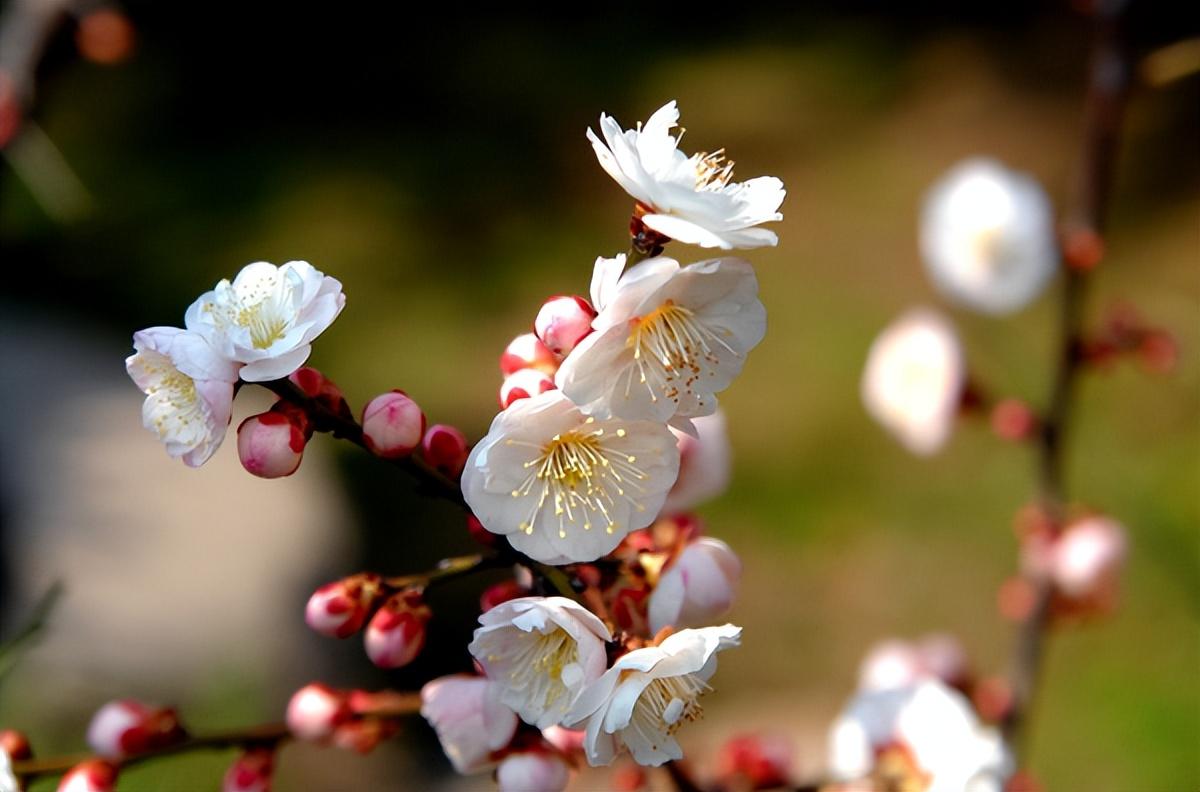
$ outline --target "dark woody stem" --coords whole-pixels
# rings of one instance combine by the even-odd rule
[[[1038,483],[1040,504],[1057,530],[1065,520],[1068,498],[1064,482],[1064,446],[1070,422],[1075,385],[1083,363],[1082,311],[1088,272],[1096,261],[1073,261],[1073,252],[1082,246],[1095,248],[1100,242],[1113,173],[1122,114],[1130,75],[1129,59],[1122,40],[1120,22],[1125,0],[1097,0],[1094,10],[1095,35],[1085,108],[1085,125],[1073,208],[1063,228],[1066,271],[1059,309],[1059,353],[1050,397],[1038,440]],[[1026,723],[1035,694],[1043,656],[1045,634],[1050,622],[1053,588],[1047,580],[1034,580],[1036,595],[1034,609],[1019,628],[1011,663],[1012,706],[1001,727],[1020,764],[1027,744]]]

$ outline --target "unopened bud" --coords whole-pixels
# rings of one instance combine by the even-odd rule
[[[117,769],[111,762],[95,759],[86,761],[74,767],[63,776],[57,788],[57,792],[112,792],[116,789]]]
[[[433,613],[424,602],[420,592],[410,589],[393,594],[372,618],[366,630],[364,641],[366,653],[373,663],[379,667],[387,669],[399,668],[413,661],[424,647],[426,636],[426,626]]]
[[[371,451],[378,456],[391,459],[409,455],[421,442],[426,426],[426,419],[419,406],[402,391],[395,390],[376,397],[364,407],[362,418],[363,439]]]
[[[288,728],[297,739],[312,741],[326,740],[332,736],[336,728],[349,721],[352,717],[346,694],[319,683],[313,683],[302,688],[295,693],[290,700],[287,708],[286,721]]]
[[[1038,425],[1037,417],[1027,403],[1018,399],[1005,399],[996,404],[991,413],[990,419],[993,432],[1002,439],[1012,441],[1019,441],[1027,439],[1032,436]]]
[[[1106,589],[1114,587],[1127,553],[1127,543],[1124,528],[1113,520],[1100,516],[1083,519],[1069,525],[1058,539],[1054,550],[1051,574],[1058,589],[1067,596],[1077,599],[1093,598],[1104,593]]]
[[[239,756],[227,771],[223,779],[222,792],[271,792],[274,764],[274,751],[267,749],[251,749]]]
[[[721,747],[717,761],[717,774],[723,788],[736,789],[767,789],[788,786],[793,749],[791,741],[782,735],[764,735],[760,736],[740,736],[729,740]]]
[[[736,595],[742,569],[740,560],[728,545],[714,538],[702,537],[687,545],[681,554],[663,573],[649,599],[648,612],[651,631],[656,632],[667,625],[679,627],[697,626],[709,623],[731,607]]]
[[[503,375],[508,376],[523,368],[534,368],[542,371],[551,376],[557,371],[558,361],[553,352],[533,333],[528,333],[517,336],[509,343],[500,357],[500,368]]]
[[[117,759],[170,745],[183,739],[185,735],[174,710],[150,706],[134,700],[118,700],[107,703],[96,712],[91,721],[87,733],[87,742],[94,752],[106,758]]]
[[[325,409],[342,419],[352,420],[353,416],[341,390],[336,384],[317,369],[310,367],[303,367],[289,375],[288,379],[300,389],[305,395],[321,404]]]
[[[506,408],[516,401],[532,397],[556,388],[554,381],[551,376],[538,369],[526,368],[517,371],[507,377],[502,384],[499,393],[499,401],[502,409]]]
[[[529,751],[510,754],[498,766],[496,778],[500,792],[562,792],[566,787],[570,779],[570,769],[565,761],[560,755],[547,751]]]
[[[580,341],[592,332],[592,321],[596,316],[596,312],[588,301],[579,296],[561,296],[550,298],[540,309],[534,324],[535,333],[548,349],[561,359],[571,352]]]
[[[467,530],[472,539],[479,544],[489,548],[496,547],[498,542],[498,535],[491,532],[486,529],[478,518],[471,514],[467,515]]]
[[[350,721],[341,725],[334,730],[331,740],[331,744],[340,749],[353,751],[364,755],[373,750],[379,743],[395,734],[399,730],[399,725],[395,720],[375,719],[366,719]]]
[[[498,605],[508,601],[530,595],[530,590],[514,580],[506,580],[488,587],[480,596],[480,607],[482,612],[487,612]]]
[[[112,65],[127,59],[133,51],[135,39],[135,30],[127,16],[116,9],[102,7],[87,13],[80,19],[76,31],[76,45],[81,55],[92,62],[104,65]]]
[[[380,576],[370,573],[361,573],[336,582],[324,585],[316,590],[307,603],[305,614],[306,623],[316,632],[330,637],[345,638],[358,632],[365,622],[370,610],[382,593]]]
[[[999,722],[1007,718],[1012,711],[1014,700],[1012,688],[1007,680],[998,676],[983,678],[975,687],[972,693],[972,700],[976,709],[984,720],[995,722]]]
[[[465,435],[455,427],[436,423],[426,431],[422,441],[422,453],[427,462],[449,478],[457,479],[464,468],[469,452],[469,447]]]
[[[32,751],[30,743],[26,735],[16,730],[0,730],[0,751],[8,756],[10,760],[17,761],[28,759],[32,757]]]
[[[243,467],[254,475],[268,479],[289,476],[297,470],[301,462],[306,440],[303,430],[285,412],[269,411],[246,419],[238,428],[238,454]]]
[[[1139,361],[1146,370],[1158,374],[1166,374],[1174,370],[1178,362],[1179,356],[1178,346],[1173,336],[1165,331],[1157,330],[1147,330],[1143,336],[1138,346],[1137,352]]]

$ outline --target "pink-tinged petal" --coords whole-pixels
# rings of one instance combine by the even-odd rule
[[[240,376],[245,382],[263,382],[286,377],[304,365],[311,352],[311,345],[305,344],[277,357],[261,359],[247,364],[241,369]]]

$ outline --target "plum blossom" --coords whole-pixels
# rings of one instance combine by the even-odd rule
[[[189,306],[185,318],[186,329],[203,335],[225,358],[245,364],[240,373],[245,382],[261,382],[288,376],[302,366],[310,355],[312,341],[331,325],[346,303],[340,281],[322,273],[305,261],[292,261],[278,267],[266,262],[255,262],[244,267],[232,282],[223,280]]]
[[[585,754],[590,765],[609,765],[622,749],[628,749],[637,764],[655,766],[683,757],[682,751],[674,735],[683,724],[701,717],[700,697],[711,689],[708,683],[717,667],[716,652],[740,644],[741,628],[727,624],[722,626],[683,630],[669,636],[658,645],[634,650],[620,657],[600,679],[586,689],[563,722],[570,728],[581,724],[585,730]]]
[[[861,385],[861,394],[866,410],[914,454],[932,455],[943,445],[952,430],[965,384],[965,365],[959,342],[951,324],[937,313],[926,309],[913,309],[886,328],[871,345]]]
[[[588,415],[666,422],[670,419],[689,427],[691,422],[679,420],[712,414],[718,406],[715,394],[727,388],[741,371],[748,353],[762,340],[766,327],[766,311],[757,296],[758,283],[750,263],[738,258],[714,259],[682,267],[673,259],[660,257],[644,261],[619,275],[613,284],[614,260],[598,259],[593,279],[593,292],[600,298],[592,332],[566,357],[556,375],[557,386]]]
[[[586,686],[600,677],[608,666],[605,643],[612,640],[611,632],[594,614],[572,600],[562,597],[524,597],[499,604],[480,616],[480,625],[468,649],[500,691],[500,700],[528,723],[543,729],[558,724]]]
[[[676,435],[680,452],[680,471],[675,485],[669,494],[663,509],[664,513],[671,514],[686,511],[722,494],[728,488],[732,466],[732,452],[724,412],[719,409],[711,415],[698,417],[692,420],[697,435],[693,436],[678,429],[672,430]]]
[[[1039,295],[1058,268],[1058,255],[1052,207],[1041,186],[1029,175],[1009,170],[995,160],[974,157],[955,166],[930,188],[923,205],[920,227],[920,245],[928,274],[937,288],[949,298],[969,308],[991,314],[1003,314],[1018,311]]]
[[[783,220],[779,208],[786,194],[780,179],[762,176],[742,182],[733,182],[733,162],[726,159],[723,150],[686,155],[677,148],[683,133],[672,135],[680,116],[674,100],[657,110],[646,123],[632,130],[623,130],[614,119],[602,113],[599,124],[604,141],[589,128],[587,134],[602,168],[641,206],[641,222],[654,231],[671,239],[708,248],[753,248],[778,244],[775,232],[755,227],[766,222]]]
[[[147,395],[142,410],[143,426],[157,435],[171,457],[181,458],[187,466],[198,467],[207,461],[223,442],[231,417],[234,384],[238,376],[238,365],[220,356],[202,336],[176,328],[152,327],[135,333],[133,339],[135,354],[126,359],[126,369],[135,384]]]
[[[740,560],[727,544],[715,538],[701,537],[688,544],[679,556],[665,568],[649,599],[648,613],[651,632],[656,633],[665,626],[684,627],[701,625],[723,615],[733,604],[742,569]]]
[[[17,780],[12,771],[12,762],[7,752],[0,748],[0,792],[18,792],[19,788]]]
[[[496,764],[491,755],[508,745],[516,730],[518,719],[514,712],[500,702],[498,687],[486,678],[468,675],[452,675],[438,678],[426,684],[421,691],[421,714],[436,731],[443,750],[457,772],[464,775],[480,772]]]
[[[673,434],[661,423],[587,417],[557,389],[515,402],[495,418],[487,436],[472,449],[462,479],[463,496],[483,526],[490,532],[507,535],[512,547],[543,563],[590,562],[612,551],[627,533],[652,523],[677,475],[679,458]]]
[[[829,737],[829,770],[834,779],[851,782],[870,780],[882,788],[919,788],[929,792],[999,792],[1014,765],[997,731],[982,726],[964,696],[935,680],[926,680],[913,686],[864,692],[855,697],[834,723]]]
[[[550,751],[527,751],[508,755],[497,768],[496,778],[500,792],[562,792],[567,786],[570,780],[570,768],[564,758],[558,754]]]
[[[859,691],[878,690],[911,686],[925,679],[937,679],[948,685],[958,686],[967,679],[969,672],[966,650],[954,636],[947,634],[931,634],[913,642],[897,639],[889,639],[873,645],[859,666]]]
[[[1082,599],[1096,596],[1110,588],[1115,588],[1118,575],[1127,555],[1128,541],[1124,527],[1110,518],[1097,515],[1075,521],[1069,525],[1059,538],[1054,548],[1051,565],[1051,575],[1058,590],[1068,597]]]

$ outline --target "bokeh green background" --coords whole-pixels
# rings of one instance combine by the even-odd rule
[[[741,177],[778,174],[788,187],[778,248],[754,252],[770,333],[723,401],[733,434],[737,470],[729,494],[702,509],[711,533],[729,541],[745,560],[743,596],[731,618],[746,626],[745,648],[726,657],[695,744],[715,746],[724,732],[777,728],[816,741],[853,686],[858,658],[876,638],[946,630],[961,635],[981,673],[1002,672],[1013,632],[995,612],[996,589],[1016,566],[1011,516],[1032,494],[1033,453],[994,439],[982,421],[966,421],[941,456],[911,458],[867,419],[857,397],[861,364],[873,334],[910,304],[942,305],[923,277],[916,247],[916,214],[924,188],[966,155],[989,154],[1039,177],[1060,207],[1067,201],[1079,137],[1088,26],[1078,14],[1050,5],[874,10],[813,6],[780,11],[665,11],[564,20],[441,18],[416,22],[364,5],[324,9],[130,3],[140,42],[132,61],[107,69],[77,59],[68,28],[53,40],[40,76],[35,116],[90,193],[90,211],[65,223],[38,203],[10,166],[0,172],[1,299],[109,334],[117,361],[133,328],[178,322],[193,296],[252,260],[306,259],[344,282],[349,307],[316,346],[312,361],[340,383],[355,405],[392,386],[408,390],[432,417],[479,437],[495,410],[496,356],[509,337],[526,329],[545,295],[586,292],[593,258],[625,249],[629,201],[597,166],[582,133],[604,109],[629,125],[672,97],[681,103],[688,150],[727,147]],[[1083,378],[1069,453],[1069,492],[1078,503],[1112,513],[1128,526],[1134,544],[1116,617],[1053,636],[1032,731],[1034,770],[1051,791],[1173,792],[1200,788],[1200,497],[1200,192],[1197,188],[1200,77],[1162,87],[1140,87],[1131,102],[1112,212],[1110,251],[1087,301],[1089,321],[1125,300],[1177,336],[1182,358],[1171,376],[1148,375],[1129,361]],[[454,513],[425,506],[350,449],[338,456],[366,538],[363,567],[411,570],[469,544]],[[950,311],[964,338],[973,374],[996,393],[1044,401],[1053,355],[1055,285],[1039,304],[1002,320]],[[232,683],[208,680],[187,714],[197,728],[275,717],[273,698],[246,690],[250,669]],[[129,775],[121,789],[213,789],[227,756],[166,762]],[[360,653],[314,641],[310,651],[338,653],[351,678],[406,687],[437,671],[432,661],[397,677],[371,676]],[[463,614],[433,646],[433,657],[462,665],[472,589],[447,595]],[[1140,47],[1164,44],[1195,28],[1146,11],[1136,30]],[[8,697],[0,686],[0,714],[6,726],[36,719],[36,691]],[[54,751],[81,747],[79,722],[39,725]],[[37,371],[5,371],[5,387],[35,387]],[[280,788],[308,789],[284,757]],[[443,761],[427,756],[412,773],[442,773]],[[414,723],[410,740],[433,752],[428,734]],[[686,261],[703,253],[672,247]]]

